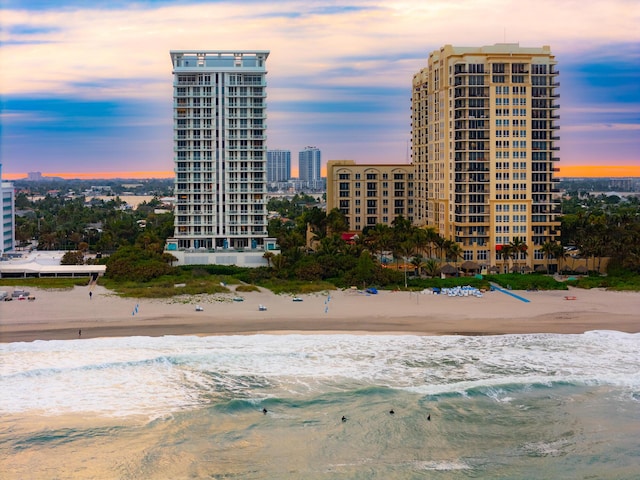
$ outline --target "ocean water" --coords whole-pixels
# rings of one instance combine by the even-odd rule
[[[453,479],[465,478],[517,479],[640,479],[640,336],[606,330],[576,335],[430,336],[388,335],[272,335],[192,337],[138,337],[0,344],[0,477],[4,479],[116,478],[121,479]]]

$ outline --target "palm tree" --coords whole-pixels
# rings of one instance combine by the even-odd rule
[[[547,266],[547,273],[549,273],[550,267],[550,260],[553,255],[554,257],[554,253],[556,244],[555,242],[547,241],[540,247],[540,251],[544,254],[545,254]]]
[[[428,227],[423,229],[426,233],[428,241],[428,254],[429,258],[433,258],[433,252],[437,244],[438,239],[441,238],[434,227]]]
[[[557,243],[553,245],[553,255],[558,261],[558,273],[562,272],[562,265],[567,257],[567,252],[561,244]]]
[[[365,242],[370,248],[373,253],[379,252],[381,258],[384,251],[390,250],[392,246],[392,237],[391,228],[383,224],[376,224],[373,228],[369,229],[366,235]]]
[[[266,251],[263,255],[263,258],[265,258],[267,262],[267,266],[270,267],[271,265],[271,260],[275,255],[274,253],[270,251]]]
[[[444,253],[446,250],[448,240],[447,240],[443,237],[439,235],[435,238],[434,242],[437,248],[439,253],[438,258],[442,261],[444,258]]]
[[[414,243],[409,240],[405,240],[397,246],[397,250],[403,259],[403,263],[404,277],[405,288],[407,288],[407,259],[411,254],[414,248]]]
[[[508,265],[508,261],[512,258],[512,247],[509,245],[502,245],[501,251],[500,249],[499,251],[499,255],[503,260],[503,262],[507,262],[506,265]]]
[[[327,235],[334,234],[339,234],[345,232],[349,230],[349,226],[345,216],[338,208],[334,208],[327,214],[326,219],[326,223]]]
[[[518,264],[517,260],[522,254],[526,259],[528,246],[524,242],[520,237],[514,237],[512,241],[511,241],[509,245],[511,248],[511,254],[514,259],[514,265],[517,266]]]
[[[400,215],[392,221],[393,232],[395,237],[401,241],[406,239],[412,232],[413,228],[411,221]]]
[[[462,247],[456,242],[447,239],[446,256],[447,261],[453,261],[457,268],[457,263],[460,258],[462,258],[463,254]]]
[[[430,243],[429,235],[427,230],[418,228],[412,232],[411,238],[414,244],[415,248],[415,254],[421,256],[424,254],[426,249]]]
[[[275,270],[277,272],[281,271],[286,265],[287,261],[285,257],[281,254],[277,254],[272,257],[272,263]]]
[[[425,264],[423,257],[419,255],[415,255],[411,260],[410,262],[411,264],[414,268],[414,274],[417,276],[421,275],[420,274],[422,269],[424,268]]]
[[[439,263],[436,259],[432,258],[429,258],[424,264],[424,270],[427,275],[431,277],[434,277],[438,275],[439,267]]]

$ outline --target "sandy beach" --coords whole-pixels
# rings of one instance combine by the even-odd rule
[[[81,338],[136,336],[254,334],[261,333],[324,332],[408,333],[423,335],[483,335],[521,333],[580,333],[593,330],[613,330],[630,333],[640,332],[640,293],[590,290],[512,292],[530,301],[526,302],[500,291],[487,292],[481,297],[452,297],[419,293],[381,291],[375,296],[352,290],[336,291],[301,296],[303,301],[294,303],[292,295],[278,295],[265,291],[239,294],[244,300],[240,302],[232,301],[236,293],[214,295],[180,296],[169,299],[125,299],[102,287],[94,286],[90,298],[89,287],[77,287],[71,290],[44,290],[29,288],[30,294],[35,300],[16,300],[0,303],[0,342],[8,342],[78,338],[81,330]],[[267,309],[260,312],[259,305],[264,305]],[[203,311],[195,311],[198,304]],[[10,292],[14,289],[3,287]]]

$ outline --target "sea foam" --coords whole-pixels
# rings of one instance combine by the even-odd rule
[[[511,401],[511,392],[537,386],[562,383],[592,385],[606,384],[636,390],[640,387],[640,336],[608,331],[595,331],[580,335],[555,335],[551,334],[484,336],[282,335],[192,337],[184,336],[111,338],[2,344],[0,350],[1,377],[0,414],[26,412],[51,414],[90,413],[103,416],[162,415],[199,405],[207,405],[215,399],[223,400],[307,396],[361,386],[374,386],[407,390],[422,395],[461,394],[466,395],[483,394],[500,402]]]

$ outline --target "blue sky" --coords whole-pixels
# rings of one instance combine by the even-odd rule
[[[0,158],[3,174],[22,174],[33,170],[45,173],[169,172],[173,170],[170,49],[268,49],[271,53],[268,62],[268,148],[290,149],[294,156],[307,145],[320,147],[324,159],[353,159],[359,162],[406,162],[410,135],[410,100],[412,75],[425,66],[430,52],[444,45],[481,46],[507,41],[531,48],[549,44],[560,65],[561,165],[640,165],[640,3],[636,0],[588,1],[508,0],[352,1],[169,1],[0,0],[0,81],[1,103]]]

